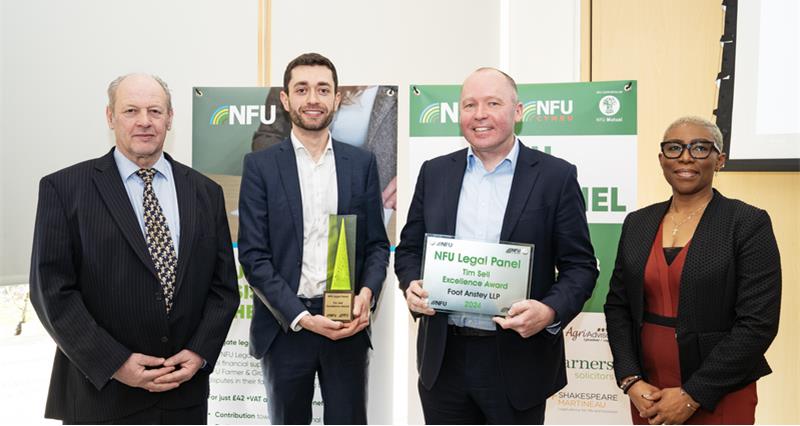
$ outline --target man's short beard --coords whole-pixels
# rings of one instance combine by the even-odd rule
[[[327,128],[333,120],[334,113],[328,113],[327,117],[323,121],[318,124],[309,124],[305,123],[299,113],[295,109],[290,109],[289,112],[291,122],[296,126],[302,129],[310,131],[318,131]]]

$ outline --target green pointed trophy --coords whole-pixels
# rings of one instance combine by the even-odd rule
[[[346,322],[352,321],[353,315],[355,260],[356,215],[330,215],[329,220],[328,253],[326,289],[323,298],[323,316],[335,321]]]

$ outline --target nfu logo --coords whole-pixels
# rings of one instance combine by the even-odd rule
[[[617,97],[612,95],[608,95],[603,97],[600,101],[598,106],[601,113],[607,116],[611,116],[615,115],[619,112],[621,104]]]
[[[543,121],[573,121],[573,100],[554,99],[552,100],[536,100],[527,102],[523,104],[523,115],[522,122]]]
[[[430,244],[432,246],[437,246],[446,247],[450,248],[453,247],[453,243],[452,242],[444,241],[431,241]]]
[[[506,254],[513,254],[528,255],[530,250],[526,247],[521,247],[519,248],[509,248],[506,250]]]
[[[420,124],[431,124],[433,123],[444,124],[448,122],[454,123],[458,122],[458,103],[456,102],[450,103],[440,102],[438,103],[433,103],[424,108],[421,113],[418,120]]]
[[[260,123],[268,125],[273,124],[276,119],[276,105],[269,105],[269,114],[267,114],[267,105],[222,105],[212,112],[208,125],[217,126],[222,124],[235,125],[252,125],[253,119],[258,118]]]

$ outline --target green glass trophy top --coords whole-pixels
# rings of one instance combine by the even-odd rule
[[[339,234],[338,241],[336,245],[335,259],[333,269],[333,274],[329,289],[331,291],[352,291],[349,259],[347,243],[347,237],[346,226],[344,226],[344,219],[341,219],[339,227]]]
[[[323,296],[323,315],[328,318],[337,321],[347,322],[353,319],[353,311],[355,259],[356,215],[330,215],[329,220],[327,273],[326,290]]]

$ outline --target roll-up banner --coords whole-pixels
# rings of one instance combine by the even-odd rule
[[[519,99],[523,106],[523,120],[516,125],[515,132],[524,145],[564,159],[575,165],[585,201],[592,243],[598,260],[600,274],[592,297],[584,306],[583,312],[563,329],[566,345],[566,363],[568,385],[548,400],[545,419],[548,424],[619,424],[630,423],[629,399],[616,387],[604,316],[602,310],[615,260],[618,240],[625,215],[637,206],[637,86],[635,81],[610,81],[604,82],[518,85]],[[458,122],[460,85],[416,85],[409,88],[410,104],[410,138],[407,188],[414,188],[421,164],[427,160],[468,146],[460,131]]]
[[[208,176],[222,186],[234,245],[238,234],[238,201],[244,155],[252,151],[269,148],[290,136],[291,122],[279,99],[280,87],[193,87],[192,167]],[[268,401],[263,380],[261,362],[249,355],[249,327],[253,312],[253,293],[237,260],[237,266],[241,303],[210,379],[208,424],[268,424]],[[366,85],[362,86],[340,86],[342,101],[330,128],[332,137],[338,141],[361,147],[375,154],[384,202],[384,218],[390,238],[394,235],[396,186],[397,102],[397,86]],[[323,424],[323,403],[317,381],[312,406],[312,424]],[[373,398],[370,403],[383,404]],[[371,371],[372,377],[382,373]],[[386,353],[371,356],[390,356]]]

